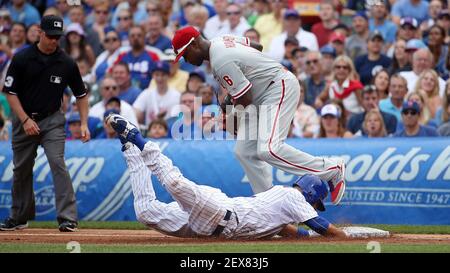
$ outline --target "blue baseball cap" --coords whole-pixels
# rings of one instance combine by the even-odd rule
[[[118,114],[119,116],[120,112],[120,111],[116,109],[110,109],[105,111],[103,116],[104,118],[104,119],[112,113],[114,114]]]
[[[365,19],[367,21],[368,21],[368,17],[365,11],[359,11],[355,13],[352,17],[353,18],[357,17],[361,17]]]
[[[163,61],[159,61],[157,62],[156,62],[155,66],[152,72],[159,71],[161,71],[167,74],[170,74],[170,66],[168,62]]]
[[[285,11],[284,15],[284,19],[294,18],[299,19],[300,19],[300,15],[298,11],[295,9],[289,9]]]
[[[424,48],[427,48],[426,44],[421,40],[419,39],[410,39],[406,44],[406,51],[413,51]]]
[[[403,102],[402,109],[402,113],[407,110],[414,110],[420,113],[420,107],[418,103],[414,101],[410,100]]]
[[[204,83],[206,80],[206,76],[204,72],[200,69],[196,68],[198,69],[196,69],[189,73],[189,78],[193,77],[191,76],[195,76],[199,77]]]
[[[320,49],[320,53],[323,54],[328,54],[334,56],[332,57],[336,57],[336,50],[330,45],[328,44],[324,46]]]
[[[69,117],[67,123],[68,121],[68,125],[69,124],[77,122],[81,122],[81,120],[80,116],[78,112],[73,112]]]

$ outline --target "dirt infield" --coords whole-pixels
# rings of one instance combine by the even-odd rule
[[[72,233],[62,233],[54,229],[30,229],[8,232],[0,232],[0,243],[66,243],[72,241],[76,241],[81,243],[98,244],[195,244],[218,243],[230,243],[237,242],[241,243],[243,241],[229,241],[218,239],[210,239],[196,238],[190,239],[167,236],[156,231],[152,230],[118,230],[96,229],[82,229]],[[379,243],[401,244],[450,244],[450,234],[441,235],[435,234],[394,234],[388,238],[375,238]],[[247,242],[255,243],[259,242],[266,243],[283,243],[288,242],[293,244],[298,243],[312,242],[317,243],[343,242],[348,243],[366,243],[374,238],[360,239],[340,239],[312,238],[303,240],[274,238],[269,240],[252,240]]]

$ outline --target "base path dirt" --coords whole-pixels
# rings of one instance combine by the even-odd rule
[[[8,232],[4,231],[0,233],[0,244],[5,243],[66,243],[72,241],[76,241],[80,243],[101,244],[194,244],[217,243],[240,243],[243,241],[229,241],[221,239],[203,238],[178,238],[165,235],[153,230],[117,230],[95,229],[81,229],[76,232],[66,233],[62,233],[55,229],[24,229],[26,230]],[[388,238],[376,238],[378,242],[398,244],[450,244],[450,234],[441,235],[435,234],[394,234]],[[307,242],[322,243],[340,242],[349,243],[367,243],[375,238],[359,239],[339,239],[311,238],[303,240],[291,239],[274,238],[267,240],[250,240],[244,242],[255,243],[277,243],[286,242],[294,244],[297,243],[309,243]]]

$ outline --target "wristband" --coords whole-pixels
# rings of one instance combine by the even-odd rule
[[[29,119],[29,117],[27,117],[22,123],[23,126]]]
[[[300,237],[310,237],[310,233],[306,230],[302,228],[299,227],[297,230],[297,236]]]

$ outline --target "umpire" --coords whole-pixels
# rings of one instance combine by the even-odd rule
[[[33,168],[39,144],[43,147],[51,169],[54,185],[57,216],[60,232],[76,231],[77,223],[77,213],[76,200],[71,180],[64,161],[65,137],[65,115],[60,109],[64,90],[69,86],[75,96],[81,118],[82,142],[89,141],[90,135],[87,125],[88,103],[87,92],[76,63],[58,47],[60,37],[63,35],[63,19],[57,16],[43,16],[40,24],[39,41],[35,44],[21,51],[14,56],[6,75],[3,91],[7,94],[7,99],[14,113],[12,120],[13,125],[12,142],[14,171],[13,169],[12,204],[10,215],[0,226],[0,230],[13,230],[25,228],[29,225],[27,221],[35,219],[35,204],[33,188]]]

